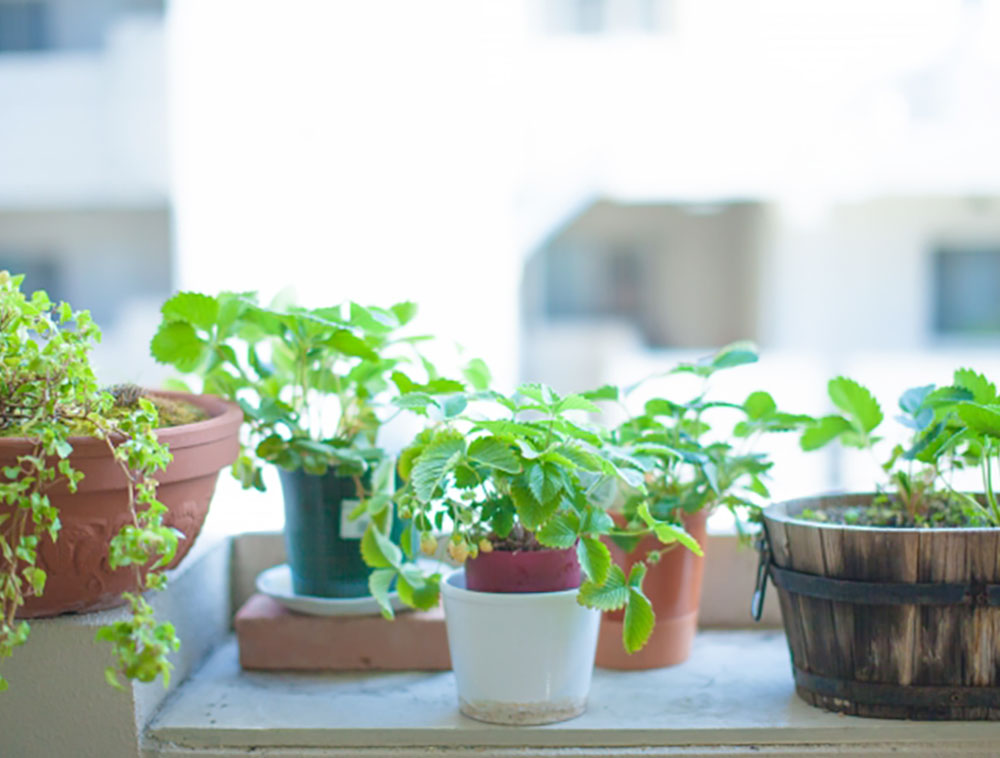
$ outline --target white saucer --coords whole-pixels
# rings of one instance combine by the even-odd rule
[[[370,596],[339,598],[330,598],[296,594],[293,588],[291,571],[288,564],[281,564],[261,572],[256,579],[256,587],[259,592],[270,597],[291,610],[304,614],[320,616],[359,616],[380,615],[381,611],[374,598]],[[411,610],[399,598],[397,592],[390,592],[390,605],[397,611]]]

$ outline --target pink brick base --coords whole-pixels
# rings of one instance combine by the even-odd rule
[[[443,611],[440,607],[427,612],[401,612],[390,622],[379,616],[351,617],[322,617],[296,614],[267,596],[256,594],[251,597],[237,613],[235,621],[241,667],[255,670],[447,670],[451,668]]]

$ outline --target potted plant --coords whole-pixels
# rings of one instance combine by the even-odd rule
[[[795,429],[803,418],[779,411],[770,393],[754,391],[740,404],[713,398],[709,391],[710,380],[717,371],[756,362],[759,354],[751,343],[734,343],[697,362],[680,363],[665,374],[694,376],[697,380],[694,397],[680,401],[657,396],[645,402],[642,413],[629,415],[628,398],[642,383],[624,390],[610,385],[584,395],[590,399],[615,402],[628,417],[610,433],[613,448],[638,461],[645,471],[645,489],[628,491],[623,503],[613,514],[625,533],[608,539],[614,561],[627,571],[638,562],[646,563],[645,592],[652,603],[657,623],[646,646],[630,654],[620,643],[624,618],[621,610],[604,614],[597,652],[597,666],[616,669],[644,669],[676,664],[688,659],[697,628],[707,517],[717,506],[732,511],[738,529],[770,494],[763,480],[772,465],[764,454],[753,452],[753,444],[763,433]],[[702,549],[681,549],[681,542],[657,546],[655,536],[636,537],[652,520],[680,523]]]
[[[406,526],[398,545],[376,529],[368,529],[362,544],[364,557],[374,569],[370,587],[389,618],[392,614],[385,592],[394,580],[405,603],[422,608],[432,607],[443,594],[450,650],[457,681],[460,710],[473,718],[498,723],[537,724],[568,719],[584,711],[592,672],[601,610],[624,608],[624,644],[631,649],[641,648],[655,621],[642,587],[645,564],[636,564],[628,574],[611,562],[610,551],[600,537],[618,531],[605,510],[622,481],[640,490],[644,487],[641,466],[607,447],[601,435],[572,419],[574,412],[598,412],[596,405],[579,394],[561,397],[545,385],[522,385],[512,398],[490,391],[472,396],[469,408],[441,408],[441,421],[423,431],[400,455],[399,471],[404,484],[394,497]],[[427,573],[414,563],[419,552],[435,554],[439,532],[446,532],[449,557],[465,567],[442,579],[441,572]],[[679,525],[651,518],[643,533],[654,532],[665,542],[682,540],[698,549]]]
[[[357,305],[305,309],[294,305],[266,307],[258,304],[256,294],[224,292],[216,296],[187,292],[176,295],[162,306],[163,320],[151,346],[154,359],[201,378],[203,391],[238,402],[244,413],[242,451],[232,471],[245,488],[263,490],[262,465],[270,462],[278,468],[284,499],[286,522],[285,537],[294,591],[300,595],[341,598],[367,595],[369,570],[360,556],[359,543],[368,519],[375,519],[380,530],[390,531],[393,514],[388,506],[393,486],[393,460],[378,444],[377,433],[386,419],[379,416],[382,397],[398,386],[418,396],[440,396],[465,390],[464,383],[439,377],[430,361],[419,358],[429,378],[419,385],[402,370],[421,337],[400,336],[399,332],[415,315],[416,305],[402,302],[387,309]]]
[[[873,717],[928,719],[997,719],[1000,712],[1000,559],[1000,511],[993,479],[1000,443],[1000,408],[995,385],[980,373],[960,368],[948,386],[925,385],[908,390],[899,398],[900,420],[908,430],[909,442],[890,446],[874,493],[818,496],[769,506],[763,513],[766,533],[757,605],[768,577],[778,588],[797,691],[807,702],[835,711]],[[850,379],[840,376],[828,382],[829,397],[839,412],[807,422],[801,437],[802,449],[813,450],[835,441],[871,453],[884,441],[878,435],[884,412],[867,388]],[[958,480],[963,470],[980,474],[982,493],[965,492]]]
[[[23,277],[0,271],[0,644],[0,658],[7,657],[29,637],[29,618],[112,607],[128,602],[132,618],[103,627],[97,637],[112,643],[113,666],[107,668],[108,681],[119,686],[121,676],[148,682],[161,675],[166,685],[172,667],[166,655],[179,644],[171,624],[157,621],[141,592],[166,586],[165,570],[176,565],[192,545],[205,517],[219,469],[235,460],[239,409],[217,399],[147,391],[130,386],[101,390],[90,363],[90,354],[101,333],[86,311],[75,311],[66,303],[56,305],[40,290],[29,299],[20,290]]]

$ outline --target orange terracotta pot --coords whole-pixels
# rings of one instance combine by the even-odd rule
[[[69,493],[63,482],[52,487],[47,494],[58,509],[62,527],[54,544],[46,535],[40,538],[38,563],[48,574],[43,596],[28,598],[18,617],[30,618],[56,615],[67,612],[88,612],[122,605],[121,592],[137,590],[134,571],[127,567],[112,571],[108,564],[108,547],[111,537],[130,520],[126,479],[104,442],[93,438],[80,437],[72,439],[71,465],[85,474],[76,493]],[[155,476],[159,484],[156,496],[169,510],[163,521],[184,534],[170,568],[177,566],[192,546],[204,522],[220,469],[234,462],[239,452],[238,433],[244,416],[238,406],[216,397],[163,391],[156,394],[193,403],[211,415],[206,421],[158,430],[158,435],[173,455],[172,464]],[[0,438],[0,467],[16,465],[17,456],[32,452],[32,444],[23,438]]]
[[[602,619],[595,664],[604,668],[626,670],[657,668],[681,663],[689,657],[696,632],[704,563],[704,558],[679,545],[663,555],[659,563],[650,566],[643,583],[643,590],[653,605],[656,621],[652,634],[644,649],[632,654],[625,653],[622,642],[623,611],[605,613]],[[654,536],[643,538],[633,553],[627,554],[608,540],[614,561],[628,573],[631,566],[640,558],[660,544]],[[707,513],[703,510],[683,517],[686,529],[704,549]]]

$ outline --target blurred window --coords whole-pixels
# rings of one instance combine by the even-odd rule
[[[0,52],[22,52],[43,50],[49,48],[48,21],[48,9],[45,3],[35,0],[0,0]]]
[[[654,33],[666,30],[667,8],[669,0],[546,0],[544,8],[544,28],[547,33],[557,35],[577,34],[586,35],[625,33]]]
[[[1000,245],[989,248],[943,248],[935,251],[934,270],[935,332],[944,335],[1000,334]]]

